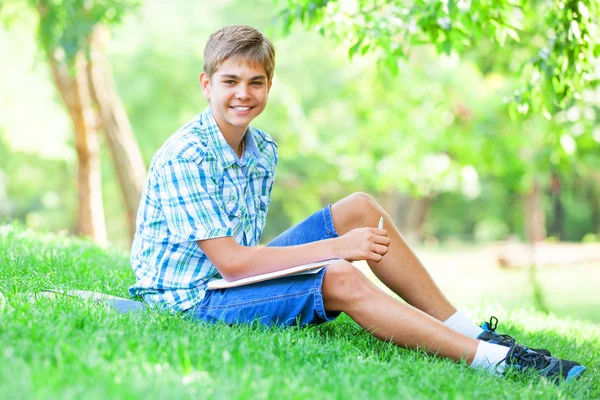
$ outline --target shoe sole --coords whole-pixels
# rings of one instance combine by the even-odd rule
[[[583,366],[575,366],[569,371],[565,380],[567,382],[571,382],[576,380],[585,372],[586,368]]]

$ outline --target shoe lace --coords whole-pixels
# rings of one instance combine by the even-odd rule
[[[491,317],[488,323],[487,324],[491,332],[495,332],[496,329],[499,321],[496,316],[491,316]]]
[[[490,319],[487,323],[489,331],[502,338],[508,342],[509,343],[514,345],[515,344],[515,340],[512,336],[505,334],[500,334],[496,333],[496,329],[499,321],[497,317],[493,316],[492,315]]]
[[[548,357],[536,352],[530,350],[524,346],[517,345],[510,350],[505,358],[501,362],[505,361],[507,365],[518,365],[520,368],[525,369],[532,367],[536,369],[541,370],[550,364]]]

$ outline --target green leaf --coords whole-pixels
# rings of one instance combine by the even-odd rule
[[[445,55],[450,55],[452,51],[452,42],[448,39],[449,40],[445,40],[442,44],[442,53],[447,54]]]
[[[577,4],[578,9],[580,13],[583,18],[588,19],[590,18],[589,11],[587,7],[584,2],[585,1],[578,1]]]
[[[519,36],[516,30],[512,28],[507,27],[505,28],[504,28],[507,35],[517,42],[519,42],[521,41]]]
[[[581,30],[580,30],[578,22],[576,20],[572,20],[570,26],[569,32],[570,36],[572,34],[576,39],[580,40],[581,38]]]
[[[362,38],[362,37],[358,39],[355,44],[350,47],[348,51],[348,55],[350,59],[353,58],[353,57],[359,49],[362,43],[364,38]]]

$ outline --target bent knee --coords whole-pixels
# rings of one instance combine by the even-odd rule
[[[329,265],[326,270],[323,282],[322,292],[326,310],[331,311],[345,311],[348,306],[355,303],[366,296],[371,288],[372,284],[365,275],[348,261],[343,260]]]
[[[357,227],[371,226],[376,225],[383,211],[376,200],[366,193],[360,192],[356,192],[344,198],[336,203],[332,206],[332,213],[336,229],[341,228],[342,233]]]
[[[371,210],[379,208],[377,201],[373,197],[366,193],[362,192],[356,192],[346,197],[355,209],[363,211],[367,210]]]

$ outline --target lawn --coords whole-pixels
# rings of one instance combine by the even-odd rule
[[[265,329],[258,326],[228,326],[198,324],[177,316],[153,312],[123,315],[105,307],[71,299],[46,300],[28,303],[21,294],[56,288],[95,290],[124,297],[133,277],[126,253],[116,249],[103,249],[89,242],[71,238],[32,232],[10,226],[0,227],[0,291],[6,295],[8,304],[0,313],[0,399],[65,399],[176,398],[259,399],[316,398],[320,399],[511,398],[600,398],[600,329],[596,322],[536,312],[527,307],[474,303],[465,311],[479,321],[493,314],[499,318],[504,332],[517,336],[521,342],[551,349],[555,354],[581,362],[589,368],[580,381],[556,386],[538,378],[512,377],[498,378],[415,351],[407,351],[377,340],[362,332],[352,320],[343,316],[333,323],[306,329]],[[503,286],[501,291],[511,293],[511,286]]]

